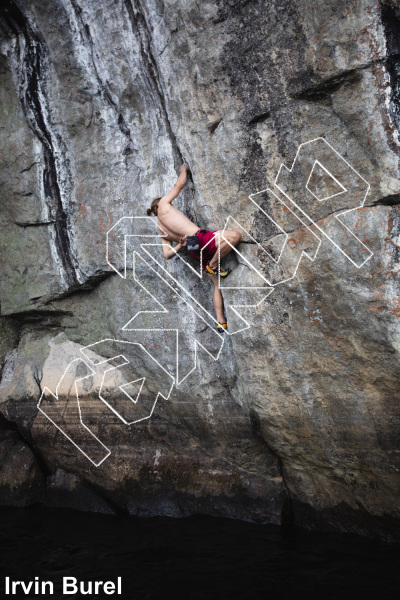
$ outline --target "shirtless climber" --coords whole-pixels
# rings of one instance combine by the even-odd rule
[[[214,284],[213,302],[218,324],[218,330],[223,331],[228,327],[224,313],[223,299],[218,283],[218,253],[221,260],[232,250],[232,246],[236,246],[241,238],[241,234],[232,230],[219,230],[209,231],[201,229],[189,220],[182,212],[171,204],[185,186],[187,181],[187,166],[183,165],[176,183],[172,189],[167,195],[154,199],[151,204],[151,208],[147,209],[147,214],[157,216],[159,229],[162,236],[162,245],[164,257],[169,260],[183,247],[187,245],[187,237],[196,236],[191,242],[198,242],[198,248],[194,250],[189,250],[189,254],[200,262],[201,252],[203,248],[203,270],[208,273]],[[219,275],[224,278],[228,276],[231,271],[220,266]],[[228,242],[222,239],[222,233]],[[172,242],[177,242],[176,246],[172,246]]]

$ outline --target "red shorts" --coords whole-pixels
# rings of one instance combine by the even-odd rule
[[[196,251],[189,251],[190,255],[197,260],[200,261],[201,255],[201,251],[203,248],[202,256],[203,266],[203,270],[207,271],[206,270],[206,266],[208,262],[212,259],[217,250],[217,246],[215,244],[215,235],[218,230],[217,230],[211,232],[207,230],[201,229],[196,233],[198,239],[200,248]]]

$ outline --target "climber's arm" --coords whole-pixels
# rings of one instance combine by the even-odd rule
[[[171,191],[166,195],[161,198],[159,205],[163,204],[170,203],[175,199],[185,186],[187,182],[187,165],[182,165],[179,177],[178,177],[177,181]]]
[[[170,259],[175,256],[186,243],[179,243],[175,246],[172,246],[172,242],[166,239],[162,240],[162,247],[164,256],[166,259]]]
[[[171,241],[167,240],[163,240],[162,242],[162,246],[163,254],[166,259],[170,259],[174,255],[174,251],[172,249],[172,245]]]

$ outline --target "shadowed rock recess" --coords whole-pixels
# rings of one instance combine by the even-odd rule
[[[0,505],[22,506],[38,503],[111,513],[182,516],[200,513],[282,525],[356,532],[392,540],[400,539],[400,411],[399,407],[400,293],[399,265],[400,231],[399,136],[400,122],[400,1],[222,0],[198,3],[191,0],[2,0],[0,11],[0,222],[1,310],[0,333]],[[202,228],[222,229],[229,215],[248,232],[232,259],[237,286],[248,280],[247,257],[262,275],[268,272],[268,260],[255,242],[271,249],[280,245],[282,235],[248,197],[273,185],[281,164],[291,167],[300,143],[323,137],[371,186],[364,205],[342,219],[373,254],[359,269],[324,236],[314,262],[303,256],[295,277],[278,285],[258,307],[243,312],[251,327],[221,338],[156,273],[137,261],[141,285],[133,278],[132,251],[141,250],[134,238],[128,238],[127,278],[122,278],[106,261],[106,233],[123,217],[143,216],[152,199],[170,190],[183,161],[190,167],[189,182],[176,204]],[[179,258],[164,263],[158,247],[148,250],[178,282],[183,282],[202,305],[211,309],[211,281],[200,281]],[[136,418],[119,419],[117,405],[127,407],[118,385],[138,386],[152,356],[162,365],[138,400]],[[315,201],[311,218],[326,232],[335,227],[338,204]],[[99,363],[123,353],[130,365],[107,373]],[[172,329],[179,329],[179,370],[187,378],[175,386],[177,337]],[[48,415],[64,427],[65,436],[37,407],[43,391]],[[158,392],[164,390],[150,418],[141,421]],[[130,327],[122,328],[140,311],[160,310],[159,302],[169,313],[141,312]],[[82,349],[103,340],[122,340],[93,346],[85,360]],[[313,183],[317,188],[324,173],[315,171]],[[241,319],[229,308],[229,323]],[[197,345],[197,367],[194,354],[196,338],[209,352]],[[83,421],[92,434],[80,424],[77,396]],[[129,328],[162,329],[150,333]],[[268,213],[268,193],[261,207]]]

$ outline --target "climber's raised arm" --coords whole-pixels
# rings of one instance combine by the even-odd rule
[[[187,167],[184,163],[181,168],[180,175],[179,175],[175,184],[171,191],[166,195],[162,197],[159,203],[160,205],[163,204],[170,203],[175,199],[185,186],[187,182]]]

